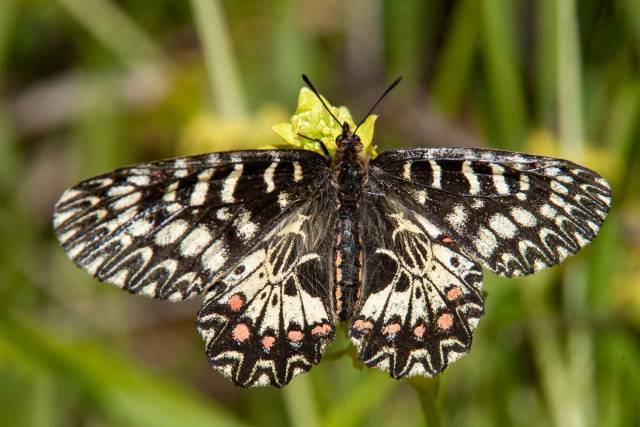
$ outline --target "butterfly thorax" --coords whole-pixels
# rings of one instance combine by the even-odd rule
[[[338,222],[336,230],[334,253],[335,257],[334,280],[334,301],[337,313],[340,319],[344,321],[351,317],[358,299],[362,274],[362,246],[359,225],[360,212],[359,207],[362,195],[362,189],[366,179],[366,160],[363,153],[363,146],[358,136],[351,133],[346,123],[343,132],[336,140],[336,155],[333,160],[333,184],[336,189],[338,207]]]

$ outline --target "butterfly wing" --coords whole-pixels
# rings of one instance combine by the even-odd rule
[[[369,195],[365,198],[364,207],[366,212],[363,221],[364,280],[358,306],[350,323],[349,334],[357,348],[360,359],[369,366],[383,369],[395,378],[417,375],[433,376],[470,349],[473,330],[483,312],[482,273],[478,264],[462,252],[456,243],[446,239],[446,231],[435,226],[423,215],[404,206],[398,194],[393,192],[382,192],[377,183],[369,181]]]
[[[558,263],[590,242],[596,235],[608,211],[611,196],[609,184],[596,173],[566,160],[493,150],[440,148],[428,149],[396,150],[383,153],[371,162],[370,177],[384,188],[398,189],[410,208],[422,213],[436,226],[460,246],[467,255],[492,271],[505,276],[526,275]]]
[[[54,208],[54,229],[68,256],[78,265],[100,279],[136,293],[169,300],[180,300],[203,291],[229,271],[267,235],[273,227],[298,207],[326,181],[329,170],[326,159],[316,153],[300,150],[267,150],[208,154],[149,163],[124,168],[87,180],[64,192]]]
[[[594,172],[565,160],[492,150],[458,149],[416,149],[384,152],[371,162],[364,204],[367,215],[363,218],[365,273],[361,298],[350,325],[349,334],[358,348],[360,357],[367,365],[381,368],[397,378],[418,374],[435,375],[470,348],[473,329],[483,312],[481,265],[505,276],[528,274],[558,263],[594,238],[607,213],[610,201],[610,189],[606,181]]]
[[[206,350],[210,364],[239,385],[249,387],[269,384],[278,387],[285,385],[296,375],[307,371],[319,361],[323,350],[333,337],[336,316],[331,297],[332,270],[331,259],[332,231],[335,223],[335,210],[330,207],[331,198],[321,190],[314,200],[304,205],[281,221],[264,239],[255,250],[240,262],[233,272],[229,273],[206,294],[204,304],[198,315],[198,328],[206,344]]]

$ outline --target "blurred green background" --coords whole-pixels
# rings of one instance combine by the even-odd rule
[[[2,0],[0,12],[0,426],[171,426],[182,425],[419,426],[640,426],[640,1],[634,0],[460,0],[456,1],[380,0],[322,1],[300,0]],[[344,351],[349,345],[342,330],[320,365],[282,389],[238,389],[208,367],[194,323],[198,300],[175,304],[130,295],[99,282],[73,266],[55,240],[50,225],[51,207],[63,189],[82,179],[128,163],[199,152],[254,147],[278,142],[270,127],[292,115],[304,71],[334,105],[347,105],[358,118],[392,79],[401,74],[406,78],[379,110],[376,138],[379,149],[404,146],[487,146],[565,157],[597,170],[613,184],[613,210],[594,243],[561,265],[531,277],[508,280],[486,273],[486,314],[476,331],[472,352],[448,368],[437,383],[411,384],[356,365]]]

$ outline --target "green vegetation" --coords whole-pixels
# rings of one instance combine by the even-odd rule
[[[534,2],[498,0],[460,0],[448,2],[393,1],[191,0],[7,0],[0,2],[0,422],[7,426],[171,426],[175,425],[356,426],[630,426],[640,419],[640,76],[640,2],[633,0],[542,0]],[[356,119],[398,73],[407,77],[378,111],[375,142],[379,151],[398,146],[487,146],[566,157],[599,171],[613,184],[613,211],[593,244],[560,266],[528,278],[508,280],[485,274],[486,314],[476,331],[473,350],[436,380],[397,381],[353,361],[343,328],[321,364],[283,389],[240,390],[209,368],[194,323],[199,301],[174,304],[137,297],[99,283],[73,266],[55,240],[50,225],[51,207],[62,190],[80,180],[128,163],[199,152],[277,145],[282,141],[270,128],[293,114],[304,71],[334,105],[347,105]]]

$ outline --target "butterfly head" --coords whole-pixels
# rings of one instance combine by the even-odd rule
[[[336,139],[336,146],[338,152],[342,152],[346,150],[351,150],[357,153],[361,153],[363,149],[363,144],[359,136],[351,131],[348,123],[344,122],[342,125],[342,132]]]
[[[341,126],[342,130],[335,140],[337,153],[340,154],[339,158],[346,157],[359,157],[361,161],[364,156],[363,150],[364,146],[357,132],[360,127],[367,119],[386,95],[398,85],[402,78],[398,77],[384,92],[373,105],[368,112],[359,123],[355,126],[355,130],[352,132],[347,121],[341,121],[333,112],[325,102],[325,101],[313,85],[307,76],[303,74],[302,78],[309,88],[316,96],[324,108],[335,121]],[[324,152],[327,157],[329,152],[322,142],[320,144]],[[303,135],[299,135],[305,138],[312,139]],[[342,155],[346,153],[346,156]]]

